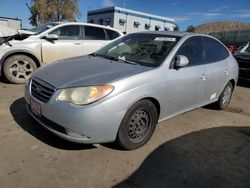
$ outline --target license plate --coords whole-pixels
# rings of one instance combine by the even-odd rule
[[[31,98],[31,103],[30,101],[31,107],[31,109],[34,114],[40,117],[41,115],[41,104],[35,100]]]

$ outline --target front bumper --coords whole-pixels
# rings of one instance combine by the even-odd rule
[[[25,87],[25,94],[26,106],[27,110],[32,117],[43,126],[50,131],[62,138],[73,142],[82,143],[104,143],[111,142],[115,140],[121,122],[126,112],[125,111],[115,112],[108,112],[103,106],[101,102],[90,104],[91,105],[79,106],[55,100],[60,92],[61,91],[56,90],[55,92],[47,103],[43,103],[32,96],[31,92],[30,83],[27,83]],[[32,112],[30,105],[31,98],[36,101],[40,103],[41,107],[41,115],[39,116]]]

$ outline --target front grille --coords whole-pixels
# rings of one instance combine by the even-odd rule
[[[49,101],[49,100],[53,94],[55,90],[53,87],[48,84],[42,83],[42,81],[32,79],[31,88],[31,93],[33,97],[43,102],[45,102],[45,103]]]

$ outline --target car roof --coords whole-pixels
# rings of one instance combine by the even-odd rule
[[[107,26],[96,24],[91,23],[77,22],[51,22],[47,24],[52,24],[61,25],[59,26],[64,25],[80,25],[91,26],[103,28],[112,30],[121,33],[119,34],[124,34],[119,30],[115,29],[109,26]]]
[[[168,35],[180,37],[189,36],[207,36],[207,35],[196,33],[188,32],[172,31],[141,31],[143,32],[138,32],[138,33],[153,34],[157,34]]]

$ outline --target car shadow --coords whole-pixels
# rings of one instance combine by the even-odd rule
[[[238,86],[249,88],[250,88],[250,81],[242,80],[239,79],[237,85]]]
[[[191,133],[166,142],[153,151],[144,161],[141,165],[132,175],[122,182],[114,186],[118,188],[123,187],[149,187],[190,188],[199,187],[206,188],[221,187],[234,188],[238,187],[245,188],[250,187],[250,127],[221,127],[215,128],[207,129]]]
[[[25,103],[25,99],[23,98],[19,98],[12,103],[10,107],[10,111],[16,123],[24,130],[39,140],[48,145],[59,149],[68,150],[81,150],[97,148],[95,146],[88,144],[79,144],[67,141],[55,135],[49,131],[37,122],[30,116],[26,110]]]
[[[0,83],[5,83],[6,85],[7,82],[3,76],[0,76]]]

